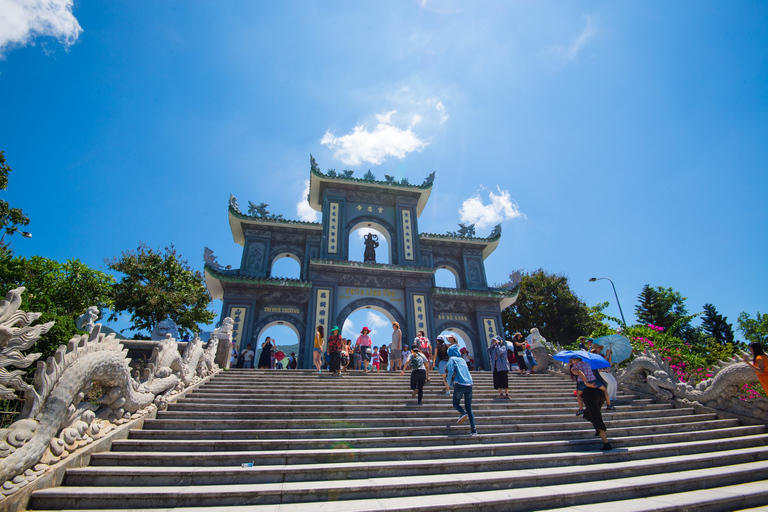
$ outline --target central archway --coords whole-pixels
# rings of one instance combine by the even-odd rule
[[[361,309],[370,309],[382,314],[392,323],[396,322],[400,325],[402,331],[406,324],[405,319],[399,311],[388,302],[380,299],[372,298],[361,298],[349,304],[337,315],[335,325],[339,326],[343,326],[347,318],[354,312]],[[407,339],[404,331],[403,333],[403,339]]]

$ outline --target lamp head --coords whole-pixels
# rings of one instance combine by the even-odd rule
[[[589,279],[589,282],[594,282],[598,279],[594,277],[593,277]]]

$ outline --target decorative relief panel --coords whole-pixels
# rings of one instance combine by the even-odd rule
[[[254,241],[249,244],[247,257],[246,270],[250,272],[258,272],[262,270],[264,262],[265,252],[265,244],[262,242],[258,242]]]
[[[228,315],[233,320],[232,331],[232,340],[235,344],[239,348],[242,338],[245,319],[247,312],[247,307],[241,306],[231,306]]]
[[[316,306],[315,317],[318,325],[323,325],[326,333],[330,334],[330,328],[333,327],[329,325],[331,297],[331,289],[323,288],[318,288],[316,291]]]
[[[402,228],[404,244],[403,251],[404,249],[405,260],[414,261],[414,253],[413,230],[411,212],[410,210],[401,210]]]
[[[499,333],[496,323],[496,320],[493,318],[485,318],[482,320],[483,324],[483,338],[486,344],[484,348],[490,346],[492,338]]]
[[[337,202],[329,202],[328,240],[328,246],[327,250],[329,254],[338,254],[339,228],[340,204]]]
[[[354,208],[359,212],[364,212],[372,213],[376,212],[380,214],[384,212],[385,208],[380,206],[372,205],[367,205],[359,204]]]
[[[426,332],[427,328],[426,315],[426,296],[421,294],[414,294],[412,297],[413,302],[413,306],[415,325],[417,330],[423,330]]]

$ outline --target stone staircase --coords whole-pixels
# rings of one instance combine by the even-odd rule
[[[768,504],[768,428],[749,425],[619,392],[616,411],[603,411],[613,451],[599,452],[601,442],[588,422],[575,415],[574,385],[560,375],[510,376],[512,401],[495,399],[490,373],[475,373],[473,407],[480,436],[470,436],[468,422],[460,427],[449,396],[440,395],[439,375],[425,387],[424,405],[417,406],[408,389],[408,375],[351,373],[337,379],[307,371],[233,370],[221,373],[122,441],[116,441],[110,452],[93,455],[90,467],[67,471],[63,486],[35,492],[29,510],[180,509],[213,511],[484,510],[638,511],[643,510],[736,510]]]

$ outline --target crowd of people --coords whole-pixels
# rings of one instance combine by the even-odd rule
[[[263,343],[258,362],[258,369],[298,369],[298,360],[294,352],[287,356],[277,349],[275,340],[268,336]],[[235,342],[233,341],[230,358],[230,367],[250,369],[254,368],[254,361],[255,355],[251,344],[247,344],[244,350],[238,352]]]

